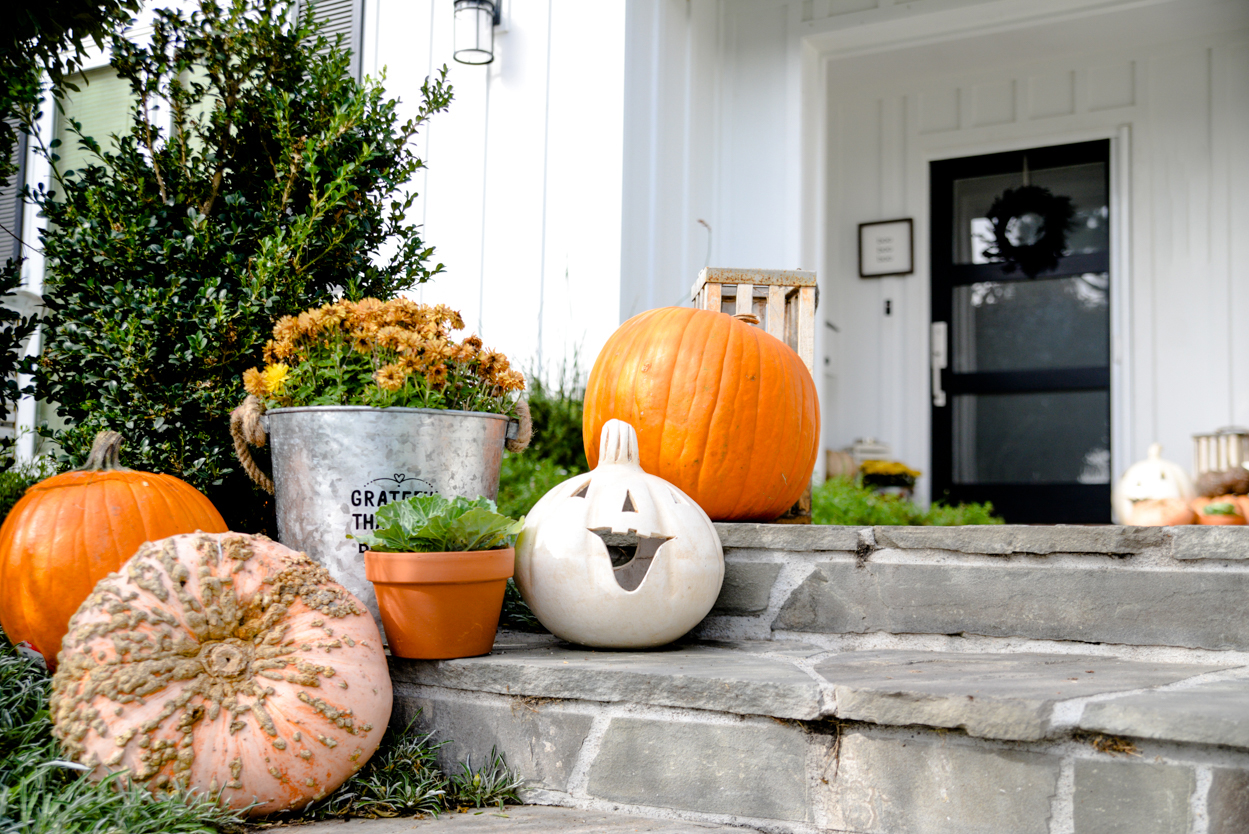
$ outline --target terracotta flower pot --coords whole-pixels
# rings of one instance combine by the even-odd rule
[[[369,551],[364,552],[366,577],[373,583],[388,644],[393,655],[415,659],[444,659],[482,655],[491,651],[498,625],[507,581],[514,571],[514,548],[484,551],[420,553],[384,553]]]

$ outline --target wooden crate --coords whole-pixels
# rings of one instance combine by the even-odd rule
[[[730,314],[754,314],[768,333],[785,342],[802,358],[813,378],[815,374],[814,358],[815,312],[818,296],[815,272],[801,270],[728,269],[707,267],[701,270],[690,294],[696,308],[713,310]]]
[[[815,380],[815,312],[818,301],[816,272],[801,270],[731,269],[709,267],[701,270],[691,292],[691,298],[696,308],[735,314],[753,314],[759,321],[758,325],[793,349],[803,361]],[[811,489],[809,484],[800,501],[776,522],[781,523],[811,523]]]

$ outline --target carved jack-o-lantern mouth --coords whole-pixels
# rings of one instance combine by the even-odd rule
[[[590,529],[603,540],[612,563],[613,575],[620,587],[627,591],[633,591],[637,589],[646,575],[660,547],[674,537],[638,535],[634,529],[624,533],[614,533],[608,527]]]

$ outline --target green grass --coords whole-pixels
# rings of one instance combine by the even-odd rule
[[[0,834],[168,834],[242,832],[244,818],[202,797],[168,793],[155,796],[142,787],[125,787],[114,777],[96,784],[82,777],[81,768],[62,759],[48,714],[50,676],[42,665],[19,654],[0,630]],[[362,769],[325,800],[289,818],[374,817],[438,813],[463,807],[486,807],[519,802],[517,793],[522,781],[494,749],[483,765],[473,769],[471,760],[460,764],[459,770],[449,775],[439,770],[434,760],[439,745],[410,727],[405,731],[387,730],[380,747]]]
[[[464,807],[478,808],[519,802],[517,792],[523,780],[507,766],[501,754],[493,749],[486,765],[475,770],[471,766],[471,761],[460,763],[460,772],[447,776],[436,765],[436,753],[441,744],[431,743],[431,734],[418,733],[410,723],[405,731],[396,731],[393,726],[387,730],[379,748],[365,766],[328,798],[295,816],[300,818],[323,819],[331,817],[389,817],[419,814],[433,814]]]
[[[943,526],[1001,524],[1004,520],[993,515],[992,505],[988,503],[950,506],[935,501],[930,509],[924,510],[912,502],[896,496],[879,494],[855,481],[844,478],[831,478],[813,490],[812,501],[813,523],[831,525],[882,526],[908,525],[913,526]]]
[[[156,797],[139,787],[128,788],[111,780],[96,784],[82,778],[78,768],[61,760],[47,711],[51,677],[41,665],[18,654],[0,630],[0,832],[28,834],[75,834],[124,832],[128,834],[241,831],[242,818],[204,799],[170,794]]]

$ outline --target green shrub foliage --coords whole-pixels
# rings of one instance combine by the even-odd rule
[[[263,362],[261,352],[276,319],[337,297],[385,299],[440,272],[417,227],[403,221],[415,197],[405,186],[422,166],[411,141],[425,120],[448,106],[452,93],[443,73],[426,82],[413,116],[405,122],[379,82],[348,78],[348,53],[325,39],[307,17],[294,18],[286,0],[203,0],[194,13],[157,10],[151,42],[113,38],[113,67],[132,87],[135,103],[130,131],[114,140],[76,134],[96,161],[81,171],[56,171],[54,189],[32,195],[50,221],[42,240],[48,260],[44,347],[38,379],[40,397],[55,403],[70,427],[55,433],[64,465],[81,463],[96,431],[113,428],[128,438],[123,460],[135,468],[178,475],[209,495],[234,530],[272,530],[271,507],[234,461],[228,427],[228,412],[243,399],[242,372]],[[57,149],[45,148],[55,167]]]
[[[514,517],[525,516],[546,492],[568,478],[584,472],[589,468],[582,441],[583,398],[585,382],[575,353],[571,360],[563,361],[553,380],[544,381],[538,369],[530,371],[527,397],[533,422],[533,436],[529,448],[518,454],[508,453],[503,457],[498,498],[499,512]]]
[[[899,496],[878,493],[858,480],[843,478],[831,478],[813,489],[812,498],[813,524],[869,526],[912,525],[921,526],[954,526],[1004,523],[1001,518],[994,515],[991,503],[947,505],[937,501],[927,510]]]

